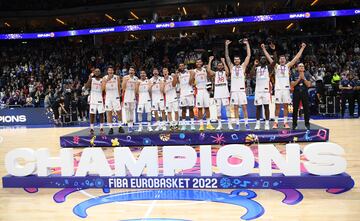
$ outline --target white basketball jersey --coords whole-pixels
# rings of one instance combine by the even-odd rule
[[[270,79],[269,74],[268,68],[267,66],[263,67],[259,66],[260,67],[256,67],[256,83],[255,92],[269,92]]]
[[[216,71],[215,74],[215,79],[214,98],[216,99],[223,98],[227,98],[230,96],[229,93],[228,86],[228,82],[225,71]]]
[[[90,99],[90,104],[103,104],[102,89],[102,79],[97,80],[96,78],[92,78],[91,84]]]
[[[245,76],[244,71],[241,65],[239,66],[234,66],[231,71],[231,92],[245,91]]]
[[[287,65],[279,65],[277,64],[275,68],[275,90],[289,90],[290,88],[290,80],[289,69]]]
[[[139,85],[139,104],[143,104],[151,102],[151,100],[149,92],[149,80],[147,79],[145,80],[139,80],[140,84]]]
[[[193,89],[192,85],[189,84],[190,77],[190,73],[186,70],[182,73],[181,73],[179,78],[180,84],[180,97],[189,96],[189,95],[193,95]]]
[[[200,70],[198,69],[194,69],[195,75],[195,82],[197,89],[206,89],[207,79],[207,73],[205,68],[201,68]]]
[[[160,78],[159,76],[157,77],[153,77],[149,80],[151,81],[153,85],[151,90],[152,92],[152,98],[153,102],[155,101],[159,101],[164,99],[164,96],[162,92],[161,94],[161,86],[160,84],[162,81],[163,80],[161,76]]]
[[[136,83],[138,80],[139,79],[135,76],[132,77],[128,76],[130,77],[126,83],[126,88],[124,98],[124,102],[135,102],[135,91]]]
[[[106,83],[106,99],[109,99],[114,98],[119,99],[120,97],[118,89],[118,77],[117,75],[113,75],[113,77],[109,80]],[[106,79],[109,77],[107,76],[103,77]]]
[[[164,86],[165,96],[166,102],[173,102],[177,100],[177,98],[176,87],[173,87],[172,83],[173,81],[173,77],[171,76],[169,76],[168,79],[164,80],[165,82],[165,88]]]

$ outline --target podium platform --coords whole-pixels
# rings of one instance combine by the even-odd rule
[[[267,130],[246,130],[243,127],[240,131],[228,130],[225,123],[222,128],[227,128],[220,131],[216,130],[211,130],[199,131],[197,125],[196,130],[192,131],[189,129],[185,131],[164,131],[123,133],[121,134],[117,133],[117,128],[114,128],[114,135],[107,135],[109,128],[105,128],[105,136],[100,136],[98,127],[95,130],[95,136],[90,136],[88,128],[77,131],[60,137],[60,144],[62,148],[85,147],[97,146],[98,147],[109,147],[126,146],[130,147],[143,146],[185,145],[212,145],[235,144],[268,143],[310,142],[324,142],[329,140],[329,130],[312,123],[310,131],[300,127],[296,130],[286,129],[283,128]],[[250,123],[250,128],[254,128],[255,123]],[[126,127],[124,131],[128,131]],[[216,127],[218,125],[212,124]],[[262,128],[264,126],[262,122]]]

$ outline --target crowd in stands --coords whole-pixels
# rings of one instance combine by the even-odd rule
[[[170,38],[127,41],[119,43],[114,42],[94,46],[90,38],[80,43],[69,42],[67,38],[61,39],[30,41],[26,44],[16,43],[0,45],[0,102],[2,106],[44,107],[48,109],[62,110],[62,112],[68,112],[75,109],[79,120],[85,120],[87,115],[87,94],[81,89],[93,67],[99,67],[103,72],[108,64],[113,65],[117,74],[122,76],[126,74],[129,66],[133,65],[139,70],[143,68],[150,74],[151,68],[166,66],[173,72],[179,62],[184,62],[189,69],[193,68],[197,58],[202,58],[206,65],[209,55],[214,55],[218,62],[224,55],[224,40],[230,38],[233,42],[230,48],[230,56],[239,55],[244,58],[246,53],[242,44],[237,41],[242,37],[248,37],[252,52],[251,64],[247,67],[251,68],[253,61],[261,56],[260,43],[276,43],[276,50],[290,59],[295,55],[301,42],[306,42],[307,47],[301,60],[305,65],[306,70],[311,74],[313,85],[317,92],[318,103],[327,93],[327,85],[333,85],[332,93],[336,94],[340,80],[350,77],[358,81],[360,70],[360,33],[349,30],[326,36],[289,34],[275,35],[265,31],[245,33],[241,36],[234,34],[211,35],[195,33],[187,35],[183,34],[178,38]],[[254,80],[249,77],[247,82],[248,94],[252,94],[255,85]],[[212,64],[216,66],[216,61]]]

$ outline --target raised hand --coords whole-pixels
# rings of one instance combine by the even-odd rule
[[[265,44],[262,43],[261,46],[262,49],[265,49]]]
[[[225,63],[225,58],[221,58],[221,61],[224,65]]]
[[[226,40],[225,43],[225,45],[229,46],[227,45],[231,44],[231,41],[230,40]]]
[[[244,38],[243,41],[244,44],[249,44],[249,42],[247,38]]]
[[[214,58],[214,56],[210,56],[209,59],[209,61],[212,61]]]
[[[306,46],[305,42],[304,44],[303,42],[301,45],[301,48],[305,48]]]

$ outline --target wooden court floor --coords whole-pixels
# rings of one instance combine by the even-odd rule
[[[245,214],[246,209],[238,206],[205,201],[155,200],[146,200],[110,203],[88,208],[88,215],[85,219],[78,216],[73,213],[74,206],[92,197],[104,195],[101,190],[92,190],[78,191],[68,196],[64,202],[55,202],[53,196],[61,189],[40,189],[35,193],[29,193],[21,189],[4,189],[0,188],[0,220],[13,221],[64,220],[99,220],[103,221],[132,220],[217,220],[241,220],[240,217]],[[313,123],[330,129],[330,141],[335,142],[345,148],[348,165],[347,171],[355,181],[355,187],[351,190],[342,194],[331,194],[321,190],[299,190],[303,195],[303,200],[295,205],[287,205],[282,202],[284,194],[273,190],[253,190],[258,196],[254,199],[261,204],[265,210],[264,214],[255,220],[319,220],[323,221],[334,220],[360,220],[360,191],[359,187],[360,177],[360,119],[347,119],[345,120],[329,120],[313,121]],[[55,128],[35,129],[17,128],[19,129],[4,128],[0,130],[0,176],[6,175],[4,164],[4,155],[13,148],[26,147],[35,149],[45,147],[51,149],[53,155],[57,155],[59,148],[59,136],[79,130],[79,128]],[[231,190],[209,190],[211,191],[231,193]],[[121,192],[127,190],[111,190],[110,194]],[[82,149],[76,149],[78,153]],[[105,152],[111,152],[108,148]]]

